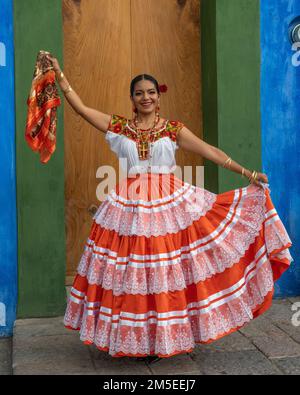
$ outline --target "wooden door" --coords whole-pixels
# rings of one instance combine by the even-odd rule
[[[162,94],[160,109],[161,117],[180,120],[198,136],[202,138],[202,123],[200,49],[200,0],[63,0],[64,48],[64,71],[73,88],[79,95],[85,104],[109,114],[115,113],[132,117],[129,87],[132,78],[141,73],[151,74],[157,79],[159,84],[166,84],[169,92]],[[96,170],[101,165],[114,165],[118,175],[118,160],[108,147],[104,134],[91,126],[72,110],[69,104],[65,101],[64,110],[65,148],[65,198],[67,253],[67,283],[71,284],[92,223],[93,210],[102,203],[96,196],[96,188],[101,180],[96,178]],[[176,159],[178,165],[202,165],[202,159],[197,155],[178,149]],[[192,182],[196,182],[193,174]]]

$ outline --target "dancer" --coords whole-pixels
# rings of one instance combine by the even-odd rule
[[[166,86],[160,86],[154,77],[146,74],[137,75],[131,82],[130,93],[134,114],[130,120],[119,114],[106,114],[85,105],[70,85],[56,58],[49,55],[60,86],[73,109],[96,128],[105,134],[105,138],[113,152],[127,160],[129,174],[112,189],[95,214],[68,300],[64,321],[66,328],[80,330],[80,339],[86,344],[94,344],[100,350],[107,352],[113,357],[133,357],[151,362],[179,354],[192,352],[196,344],[212,342],[237,330],[268,309],[271,305],[275,282],[294,260],[288,251],[292,243],[271,199],[267,175],[245,168],[230,158],[226,153],[195,136],[181,121],[162,118],[159,111],[161,92],[166,90]],[[175,153],[178,148],[196,153],[249,179],[249,185],[217,194],[185,182],[174,174],[176,168]]]

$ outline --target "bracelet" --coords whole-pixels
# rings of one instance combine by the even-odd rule
[[[229,156],[223,164],[222,167],[225,167],[226,163],[229,162],[229,167],[232,161],[232,160]]]
[[[61,81],[64,77],[64,73],[61,71],[59,75],[59,79],[57,80]]]
[[[251,183],[257,179],[258,174],[254,169],[251,174],[248,178]]]
[[[250,176],[248,176],[248,179],[250,183],[254,180],[253,179],[254,170]]]
[[[245,176],[244,172],[245,174],[245,169],[243,167],[242,170],[241,176],[244,177]]]
[[[69,85],[67,89],[63,91],[65,95],[66,94],[70,92],[73,91],[72,87]]]

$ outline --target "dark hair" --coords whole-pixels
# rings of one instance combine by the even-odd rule
[[[134,89],[135,84],[140,81],[143,80],[148,80],[152,82],[155,86],[158,93],[159,95],[160,93],[159,86],[157,80],[153,77],[151,75],[145,74],[139,74],[141,75],[137,75],[134,79],[132,79],[130,86],[130,92],[132,97],[133,97]]]

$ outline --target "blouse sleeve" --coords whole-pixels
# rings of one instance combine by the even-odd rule
[[[177,120],[175,121],[170,121],[168,127],[169,135],[171,139],[175,144],[175,149],[178,149],[179,147],[177,143],[177,137],[179,132],[185,125],[181,122]]]
[[[105,138],[108,142],[112,151],[116,153],[119,156],[121,148],[121,142],[122,139],[120,138],[127,123],[127,119],[123,116],[115,114],[112,114],[111,117],[108,128],[106,132]]]
[[[114,132],[115,133],[120,134],[122,133],[124,128],[126,125],[127,121],[126,117],[120,115],[114,114],[112,114],[110,120],[108,128],[108,131]]]

